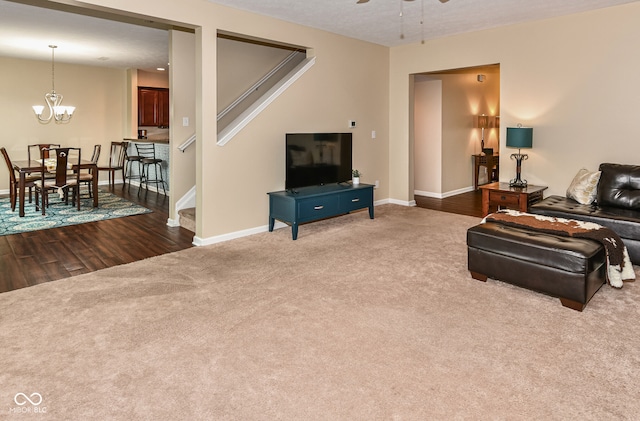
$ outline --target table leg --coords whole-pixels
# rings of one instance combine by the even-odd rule
[[[482,212],[483,216],[485,216],[489,214],[489,190],[487,189],[482,189]]]
[[[24,206],[25,196],[25,180],[26,174],[22,171],[18,174],[20,174],[19,179],[19,187],[18,191],[19,195],[19,216],[24,218],[25,214]]]
[[[527,194],[523,193],[520,194],[519,203],[520,212],[525,212],[525,214],[528,210],[528,199]]]
[[[372,204],[369,208],[369,213],[370,219],[374,219],[374,207]]]
[[[97,165],[92,168],[93,179],[92,180],[93,202],[93,207],[98,207],[98,174]]]
[[[293,223],[292,226],[292,239],[295,240],[297,239],[298,233],[298,225],[297,223]]]
[[[477,157],[474,157],[474,190],[478,190],[479,171],[480,167]]]
[[[269,219],[269,232],[273,232],[275,222],[275,218],[271,217]]]

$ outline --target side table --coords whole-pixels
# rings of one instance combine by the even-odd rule
[[[517,210],[523,212],[527,212],[529,206],[542,200],[543,198],[543,191],[547,189],[547,186],[541,186],[529,185],[524,188],[510,187],[509,183],[496,182],[479,186],[482,192],[482,212],[484,216],[489,214],[490,209],[502,207]]]
[[[481,154],[472,155],[474,167],[474,189],[478,191],[478,184],[480,168],[482,166],[486,167],[487,171],[488,179],[490,182],[499,179],[499,154],[493,155]],[[491,176],[493,171],[492,171],[495,166],[495,178]]]

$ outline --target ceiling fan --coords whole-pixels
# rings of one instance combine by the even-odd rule
[[[369,0],[359,0],[355,3],[360,4],[361,4],[369,2]],[[438,0],[442,3],[446,3],[450,0]],[[406,1],[415,1],[413,0],[403,0]]]

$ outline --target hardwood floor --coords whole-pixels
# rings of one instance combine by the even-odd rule
[[[138,197],[138,187],[133,186],[123,189],[120,183],[112,192],[126,199],[151,209],[152,213],[39,231],[4,236],[0,236],[0,293],[94,271],[192,247],[193,233],[183,228],[167,226],[169,198],[163,195],[143,190]],[[417,206],[452,213],[481,217],[481,191],[475,191],[441,199],[415,196]]]
[[[482,195],[480,190],[477,190],[453,196],[443,199],[438,199],[421,196],[414,196],[415,200],[418,207],[420,207],[447,212],[471,216],[483,217],[482,212]]]
[[[161,194],[142,190],[138,197],[138,187],[132,186],[124,189],[121,184],[109,191],[130,201],[152,209],[151,213],[46,230],[4,236],[0,236],[0,293],[94,271],[192,247],[193,233],[181,227],[167,227],[169,198]],[[107,185],[100,188],[107,189]]]

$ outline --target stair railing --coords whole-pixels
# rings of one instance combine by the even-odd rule
[[[256,91],[270,78],[277,72],[285,66],[299,54],[299,51],[294,51],[289,55],[280,63],[276,66],[264,76],[255,83],[249,88],[241,95],[229,105],[217,114],[217,121],[218,121],[230,112],[252,93]]]
[[[178,147],[179,150],[184,153],[187,148],[196,141],[196,135],[195,133],[191,136],[184,142],[180,145]]]

